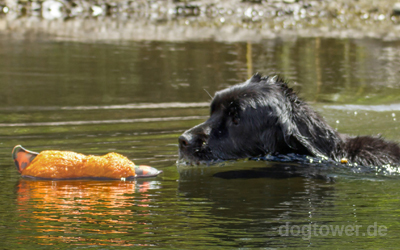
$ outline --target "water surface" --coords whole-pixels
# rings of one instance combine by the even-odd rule
[[[326,178],[250,175],[243,178],[221,175],[230,171],[262,170],[275,164],[257,161],[238,161],[215,166],[177,167],[177,138],[185,130],[205,120],[208,114],[209,93],[243,81],[254,73],[279,74],[333,126],[341,132],[353,134],[380,134],[399,143],[400,89],[400,43],[375,40],[345,40],[325,39],[269,40],[258,43],[221,43],[209,41],[176,43],[162,42],[94,42],[90,43],[22,38],[2,37],[0,41],[0,125],[0,211],[0,236],[9,249],[65,248],[86,248],[92,245],[108,248],[126,246],[140,246],[166,248],[253,247],[350,247],[354,248],[377,247],[392,247],[399,243],[399,177],[395,174],[388,176],[377,172],[356,173],[351,169],[330,170],[321,173],[336,180],[328,183]],[[133,181],[36,181],[21,179],[11,161],[11,149],[18,144],[35,151],[50,149],[71,150],[89,154],[103,154],[113,151],[123,154],[138,164],[147,164],[164,171],[160,177]],[[339,236],[327,231],[330,226],[358,227],[359,231]]]

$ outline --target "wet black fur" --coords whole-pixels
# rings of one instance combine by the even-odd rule
[[[400,161],[400,148],[396,143],[386,141],[379,137],[364,136],[354,137],[340,134],[331,127],[307,104],[298,98],[291,88],[282,80],[277,77],[262,77],[256,73],[252,78],[245,82],[217,92],[212,101],[210,119],[184,132],[179,138],[179,154],[181,158],[193,163],[206,162],[254,157],[261,157],[267,155],[283,155],[291,153],[320,157],[327,157],[336,161],[347,158],[350,163],[356,163],[366,166],[370,165],[377,166],[388,164],[399,165]]]

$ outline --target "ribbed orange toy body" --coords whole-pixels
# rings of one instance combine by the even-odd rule
[[[135,177],[135,167],[134,163],[122,155],[115,153],[109,153],[103,156],[95,156],[91,155],[87,156],[82,154],[68,151],[43,151],[37,155],[29,165],[20,173],[25,176],[32,176],[42,178],[57,179],[90,178],[105,178],[118,179],[130,177]]]

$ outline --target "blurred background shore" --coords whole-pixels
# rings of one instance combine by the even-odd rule
[[[210,40],[230,42],[243,41],[258,41],[266,39],[298,37],[372,38],[376,38],[388,41],[400,40],[400,0],[360,0],[356,1],[336,0],[267,0],[224,0],[220,1],[202,0],[195,1],[163,0],[98,0],[94,1],[74,0],[46,0],[34,1],[0,0],[0,34],[17,36],[48,37],[58,38],[64,40],[132,40],[139,41],[144,40],[175,41]]]

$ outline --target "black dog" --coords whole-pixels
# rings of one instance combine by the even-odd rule
[[[339,162],[355,163],[366,166],[379,166],[387,164],[400,165],[400,148],[395,142],[388,142],[379,137],[364,136],[352,137],[338,133],[331,127],[308,105],[300,99],[286,83],[277,77],[262,77],[256,73],[252,78],[245,82],[217,92],[212,100],[210,117],[207,121],[188,130],[179,137],[179,152],[180,158],[196,164],[203,162],[209,163],[214,161],[256,157],[261,157],[267,155],[286,155],[291,153],[332,159]]]

